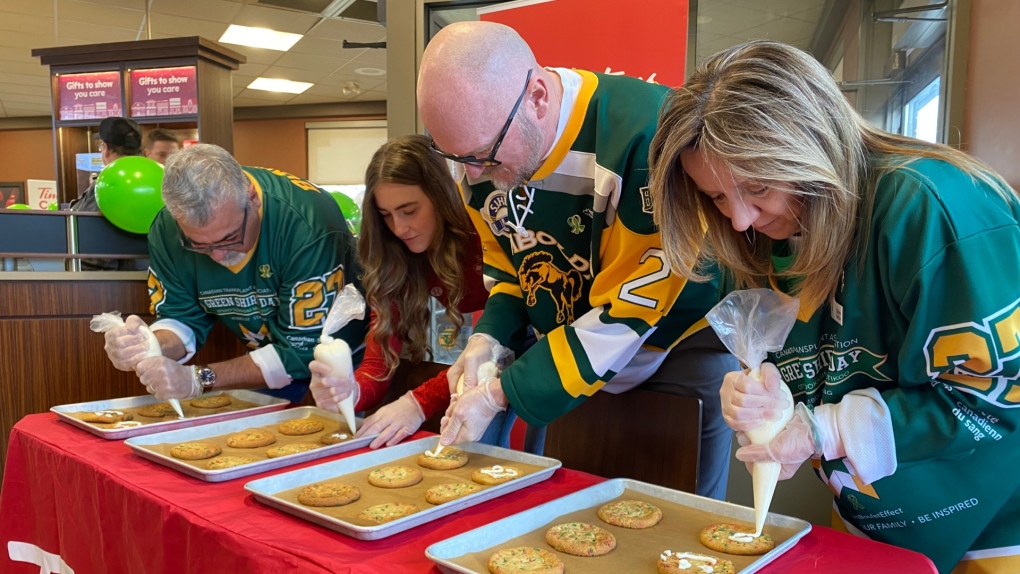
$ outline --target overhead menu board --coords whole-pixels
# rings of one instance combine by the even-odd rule
[[[121,76],[119,71],[75,74],[62,74],[57,76],[59,95],[59,120],[78,120],[101,119],[112,116],[121,116]]]
[[[197,115],[198,108],[196,70],[194,66],[134,70],[130,70],[130,117]]]

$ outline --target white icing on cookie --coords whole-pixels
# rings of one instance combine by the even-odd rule
[[[736,533],[728,537],[729,540],[740,543],[751,543],[755,539],[760,537],[760,535],[755,535],[748,533]]]
[[[519,474],[517,470],[511,468],[507,469],[499,465],[495,465],[489,469],[481,469],[479,472],[495,479],[510,477],[515,477]]]
[[[138,421],[121,421],[114,424],[112,428],[131,428],[135,427],[142,426],[142,423]]]

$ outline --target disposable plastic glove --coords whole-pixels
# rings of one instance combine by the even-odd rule
[[[197,397],[201,395],[201,386],[195,375],[193,367],[182,365],[168,358],[161,356],[146,358],[137,364],[136,371],[141,382],[149,393],[155,395],[160,401],[172,398],[181,399],[188,399]]]
[[[308,365],[312,375],[309,387],[311,391],[317,407],[330,412],[339,412],[339,403],[349,396],[353,396],[353,403],[357,404],[360,397],[360,388],[357,382],[350,374],[334,373],[329,365],[320,361],[314,360]]]
[[[817,424],[814,417],[804,404],[800,403],[796,406],[793,418],[775,437],[771,442],[765,445],[751,445],[749,440],[742,432],[737,434],[737,440],[741,447],[734,453],[737,459],[746,463],[750,473],[751,463],[772,461],[780,463],[782,467],[779,480],[789,479],[808,458],[821,457],[823,441],[828,440],[839,441],[838,432],[835,427],[830,431],[823,431]],[[822,434],[830,435],[836,431],[837,436],[822,436]]]
[[[479,367],[484,363],[494,360],[495,351],[500,347],[498,341],[489,335],[481,333],[476,333],[471,335],[465,348],[447,374],[451,395],[455,395],[459,378],[463,375],[464,379],[463,390],[467,390],[478,385],[477,375]]]
[[[451,397],[451,404],[442,420],[440,444],[446,446],[476,441],[482,437],[486,429],[496,414],[506,410],[508,403],[498,379],[492,379],[488,383],[467,389],[458,397]]]
[[[779,389],[784,383],[775,365],[766,362],[761,364],[759,371],[764,381],[758,381],[751,377],[748,370],[727,373],[720,389],[720,396],[723,416],[727,424],[735,431],[746,431],[756,428],[768,420],[778,420],[784,408],[788,407],[788,401]]]
[[[125,321],[124,325],[115,327],[105,332],[105,349],[112,364],[118,369],[124,371],[132,371],[138,363],[147,356],[148,348],[147,339],[139,329],[146,325],[137,315],[131,315]]]
[[[393,446],[415,433],[421,426],[425,422],[426,418],[419,404],[411,392],[407,392],[395,401],[380,408],[363,422],[356,436],[368,436],[379,433],[369,446],[374,449],[384,446]]]

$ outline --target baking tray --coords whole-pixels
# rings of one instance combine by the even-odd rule
[[[487,569],[477,570],[452,562],[468,554],[483,552],[494,552],[509,541],[534,531],[543,530],[558,523],[558,518],[576,511],[591,509],[592,518],[589,522],[615,532],[629,530],[608,525],[600,521],[595,514],[597,507],[624,495],[627,490],[717,515],[717,522],[733,519],[754,525],[754,509],[628,479],[613,479],[585,489],[431,545],[426,550],[426,554],[444,573],[488,574]],[[788,550],[811,529],[810,522],[769,512],[765,525],[795,530],[790,538],[777,543],[775,548],[738,571],[743,574],[756,572]],[[713,551],[703,547],[685,548],[675,547],[671,550],[691,551],[725,559],[746,558]],[[612,553],[627,551],[621,544]],[[642,569],[636,562],[634,570]],[[581,560],[597,560],[597,558],[584,558]],[[653,562],[651,571],[656,570]]]
[[[237,399],[258,405],[252,408],[216,413],[183,419],[166,420],[123,429],[105,429],[68,415],[68,413],[86,411],[116,410],[139,407],[162,402],[166,402],[151,395],[86,402],[56,406],[49,409],[63,421],[107,440],[117,440],[209,424],[282,410],[289,404],[288,400],[248,390],[231,390],[214,393],[214,395],[225,394]]]
[[[538,471],[504,483],[486,487],[477,492],[434,507],[423,501],[420,512],[383,524],[367,526],[352,523],[320,513],[308,507],[279,498],[276,494],[302,486],[381,466],[405,457],[416,456],[437,446],[438,436],[418,440],[371,452],[250,482],[244,487],[264,504],[330,529],[361,540],[374,540],[384,538],[548,479],[561,465],[560,461],[553,459],[493,446],[475,443],[462,444],[455,447],[465,452],[490,456],[509,462],[515,462],[541,467]]]
[[[292,409],[197,427],[132,438],[124,441],[137,455],[195,478],[209,482],[222,482],[349,451],[367,446],[378,434],[359,437],[333,445],[325,445],[317,449],[260,461],[230,468],[217,470],[198,468],[178,459],[144,448],[148,445],[171,444],[203,440],[213,437],[235,433],[250,428],[276,425],[287,420],[307,418],[313,414],[346,425],[340,415],[312,407],[298,407]],[[357,418],[359,428],[364,419]]]

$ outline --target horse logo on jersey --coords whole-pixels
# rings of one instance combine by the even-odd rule
[[[512,230],[508,222],[509,213],[506,192],[501,190],[495,190],[486,197],[482,207],[479,211],[482,217],[487,223],[495,236],[503,235],[508,237],[512,235]]]
[[[272,272],[269,264],[261,264],[258,268],[260,278],[264,279],[268,279],[272,277]]]
[[[150,267],[149,271],[147,283],[148,294],[150,299],[150,306],[149,313],[156,316],[158,309],[165,299],[165,288]]]
[[[580,272],[575,269],[564,272],[552,264],[552,255],[547,252],[541,251],[527,255],[522,262],[518,274],[519,279],[522,290],[527,293],[526,305],[533,306],[537,304],[537,290],[542,289],[549,291],[557,310],[556,322],[562,324],[569,324],[574,322],[574,303],[581,298],[583,286],[583,278]]]

